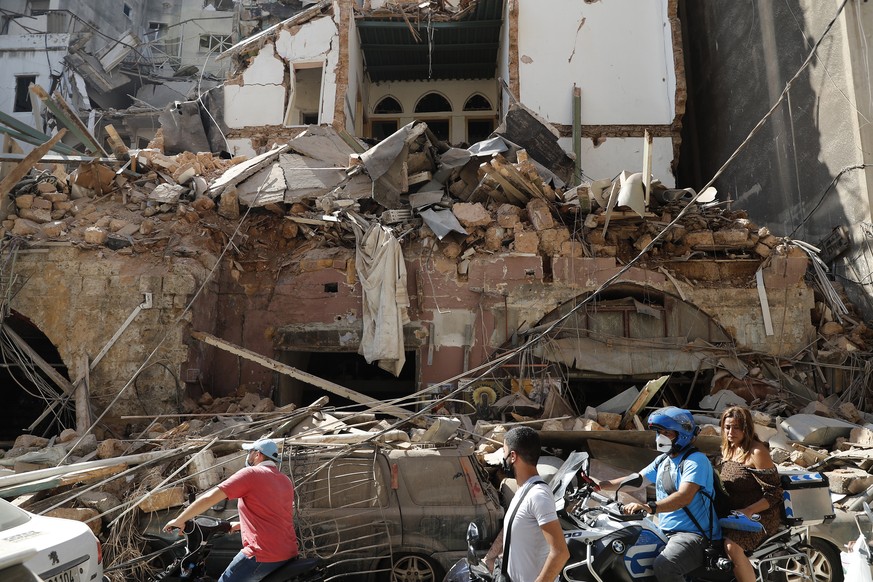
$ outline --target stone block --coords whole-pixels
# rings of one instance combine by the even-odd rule
[[[536,254],[539,247],[540,240],[538,234],[535,232],[529,232],[525,231],[516,233],[514,239],[514,248],[515,252],[531,254]]]
[[[858,427],[851,430],[849,436],[849,442],[865,445],[873,445],[873,430],[863,427]]]
[[[68,195],[61,192],[53,191],[46,193],[42,194],[42,198],[52,203],[53,205],[56,204],[69,201]]]
[[[38,182],[36,186],[38,191],[42,194],[57,192],[57,187],[53,182],[47,181]]]
[[[200,196],[193,201],[191,205],[193,208],[199,212],[205,212],[214,209],[216,205],[215,204],[214,200],[206,196]]]
[[[218,214],[221,216],[230,220],[237,220],[240,216],[240,211],[238,193],[236,188],[226,188],[219,199]]]
[[[823,403],[818,401],[811,401],[803,408],[798,412],[802,414],[811,414],[826,417],[834,417],[833,413],[829,407]]]
[[[75,204],[70,201],[61,201],[53,203],[53,209],[57,211],[70,212]]]
[[[617,247],[613,245],[604,245],[592,244],[591,247],[592,252],[595,257],[616,257],[617,253]]]
[[[452,206],[452,212],[464,228],[473,228],[481,226],[486,226],[491,224],[492,220],[491,214],[487,211],[481,203],[457,203]]]
[[[566,227],[553,228],[540,230],[537,233],[539,237],[539,251],[546,256],[553,256],[560,255],[563,243],[569,241],[570,235]]]
[[[57,508],[45,513],[46,516],[74,520],[86,523],[96,537],[102,529],[102,521],[96,517],[100,514],[96,509],[90,508]]]
[[[184,487],[178,486],[154,492],[145,499],[140,502],[138,506],[143,512],[150,513],[169,508],[183,505],[185,501],[185,492]]]
[[[15,197],[15,204],[17,208],[22,209],[26,209],[31,208],[34,200],[36,196],[29,194],[23,194]]]
[[[105,243],[108,237],[108,233],[104,229],[97,227],[88,227],[84,233],[84,239],[86,243],[101,245]]]
[[[12,234],[19,236],[29,236],[40,232],[40,225],[34,221],[22,218],[19,218],[15,220],[11,230]]]
[[[48,211],[52,210],[52,202],[42,197],[38,197],[33,200],[31,208],[33,209],[48,210]]]
[[[156,224],[154,220],[146,219],[139,225],[139,233],[144,236],[148,236],[154,232],[156,228]]]
[[[560,253],[561,256],[575,257],[579,258],[584,257],[584,249],[580,241],[569,240],[562,243]]]
[[[485,250],[498,251],[502,248],[503,239],[507,231],[503,227],[495,226],[491,226],[487,228],[485,235]]]
[[[533,198],[528,202],[527,207],[528,216],[531,223],[535,230],[539,231],[547,229],[551,229],[555,227],[555,222],[551,213],[551,209],[546,201],[540,198]]]
[[[23,219],[27,219],[39,224],[47,223],[52,221],[51,211],[47,209],[33,208],[19,209],[19,216]]]
[[[713,232],[708,230],[698,230],[686,234],[683,242],[693,248],[696,246],[701,245],[710,246],[714,244]]]
[[[512,229],[512,228],[521,221],[520,214],[521,216],[522,209],[512,204],[503,204],[497,208],[497,223],[499,227]]]
[[[215,465],[215,457],[212,451],[208,450],[203,450],[194,455],[187,469],[192,481],[199,491],[207,491],[222,480],[222,476],[221,472]]]
[[[129,221],[121,219],[113,219],[111,218],[106,225],[111,232],[116,233],[130,224]],[[103,226],[102,224],[98,226]]]
[[[849,402],[846,402],[838,405],[837,410],[838,414],[850,422],[857,424],[863,424],[864,420],[862,416],[853,403]]]
[[[713,232],[713,241],[715,245],[734,246],[741,247],[750,245],[749,231],[742,228],[738,228],[736,229],[724,229]]]
[[[865,490],[871,485],[873,485],[873,476],[861,469],[853,467],[837,468],[832,471],[826,471],[825,474],[828,478],[830,491],[840,494],[856,494]]]
[[[597,412],[596,419],[597,423],[608,430],[615,430],[619,429],[619,425],[622,417],[622,415],[608,412]]]
[[[79,437],[79,436],[76,430],[69,428],[62,430],[56,441],[59,443],[65,443],[75,439]]]
[[[52,221],[42,225],[41,229],[43,233],[47,238],[54,239],[58,238],[62,236],[64,232],[65,223],[58,221]]]
[[[101,441],[97,448],[97,457],[100,459],[104,459],[115,458],[123,455],[125,451],[125,447],[121,441],[117,439],[110,439],[112,438]]]
[[[575,419],[571,430],[576,431],[601,431],[606,429],[598,422],[588,418],[580,417]]]
[[[33,435],[23,434],[17,437],[14,442],[13,448],[42,448],[47,446],[49,442],[49,439]]]
[[[259,403],[261,399],[260,395],[254,392],[247,392],[240,400],[238,404],[241,410],[250,411]]]
[[[140,230],[140,225],[132,222],[115,231],[119,235],[125,237],[129,237],[139,232]]]

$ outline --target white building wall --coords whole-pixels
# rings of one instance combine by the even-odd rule
[[[35,34],[33,35],[0,35],[0,110],[33,127],[39,127],[31,112],[13,112],[17,75],[35,75],[37,84],[50,91],[50,73],[58,74],[64,67],[63,62],[71,36],[64,34],[53,34],[45,35]]]
[[[574,84],[582,88],[582,123],[588,125],[611,124],[670,124],[673,120],[675,109],[675,76],[673,72],[672,33],[668,19],[667,0],[617,0],[589,3],[576,0],[549,0],[549,10],[543,10],[541,0],[519,0],[519,45],[518,49],[521,102],[553,123],[572,125],[572,93]]]
[[[195,8],[190,3],[183,6],[181,10],[178,23],[171,24],[166,33],[166,37],[172,39],[181,38],[180,61],[182,65],[195,65],[202,71],[219,76],[224,76],[229,60],[216,61],[216,57],[221,53],[221,48],[211,51],[206,48],[201,48],[201,35],[228,36],[231,45],[236,41],[231,36],[233,32],[234,13],[230,11],[203,10]]]
[[[367,98],[363,88],[365,82],[363,56],[360,44],[360,40],[354,18],[349,18],[348,51],[348,85],[345,95],[345,102],[344,106],[346,111],[345,130],[354,135],[361,135],[363,131],[363,112],[368,104]],[[359,99],[361,102],[360,109],[358,105]]]

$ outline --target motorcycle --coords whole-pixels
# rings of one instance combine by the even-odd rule
[[[646,514],[624,514],[617,494],[622,488],[641,486],[644,478],[633,474],[620,484],[613,499],[598,493],[598,487],[588,476],[588,454],[583,452],[573,452],[550,481],[560,521],[571,556],[558,577],[563,582],[655,582],[653,563],[667,543],[667,537]],[[782,581],[787,579],[814,580],[810,560],[804,549],[810,546],[807,526],[792,526],[779,531],[761,543],[749,557],[759,581]],[[493,577],[477,556],[478,527],[472,522],[467,531],[468,553],[466,558],[453,566],[445,577],[443,582],[490,582]],[[687,576],[690,580],[702,582],[729,582],[734,580],[732,563],[715,546],[706,550],[705,564]]]
[[[206,559],[212,548],[212,542],[215,537],[229,533],[231,529],[230,522],[206,516],[198,516],[187,522],[183,531],[185,538],[185,555],[175,560],[164,570],[154,578],[154,582],[205,582],[213,580],[206,575]],[[265,577],[261,582],[321,582],[325,579],[321,560],[317,558],[293,558]]]

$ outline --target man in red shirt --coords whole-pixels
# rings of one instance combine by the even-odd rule
[[[235,557],[217,582],[258,582],[285,562],[299,555],[293,520],[294,489],[290,479],[279,471],[277,464],[279,460],[278,448],[274,440],[262,439],[250,444],[244,444],[242,448],[247,450],[246,467],[196,499],[175,519],[168,522],[163,529],[168,532],[174,529],[182,530],[186,521],[196,516],[225,499],[238,499],[239,522],[233,524],[233,530],[241,530],[243,548]]]

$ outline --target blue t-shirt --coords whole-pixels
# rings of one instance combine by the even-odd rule
[[[681,454],[674,458],[669,456],[658,465],[660,456],[640,473],[656,485],[656,499],[660,501],[668,496],[658,475],[670,470],[675,490],[679,490],[680,483],[689,482],[696,484],[714,498],[714,488],[712,466],[707,457],[702,452],[694,452],[685,459],[680,476],[678,470]],[[722,539],[721,529],[717,518],[713,522],[714,512],[710,509],[710,500],[699,491],[687,507],[705,532],[701,532],[683,509],[658,514],[658,525],[664,533],[687,532],[701,534],[710,537],[710,525],[712,522],[712,532],[711,539]]]

